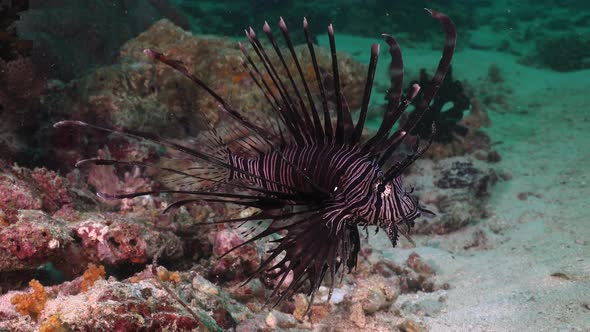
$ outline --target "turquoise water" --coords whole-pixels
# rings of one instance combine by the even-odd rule
[[[262,1],[122,0],[118,1],[0,0],[0,240],[0,331],[33,331],[51,323],[63,330],[174,330],[461,331],[590,331],[590,228],[589,224],[590,104],[590,4],[586,1],[305,1]],[[437,130],[429,150],[403,174],[405,185],[413,187],[422,204],[437,215],[417,219],[411,241],[403,237],[394,249],[385,232],[363,238],[356,270],[335,287],[332,301],[328,301],[329,276],[319,290],[310,314],[304,315],[308,300],[302,290],[275,309],[261,307],[273,288],[272,278],[257,277],[246,286],[239,286],[256,268],[270,247],[266,240],[219,260],[222,253],[248,238],[247,226],[194,228],[195,223],[250,216],[255,208],[201,201],[169,214],[161,212],[181,196],[171,194],[114,200],[94,195],[178,189],[220,190],[210,184],[227,176],[224,170],[209,168],[165,146],[87,128],[53,128],[57,121],[76,120],[99,126],[151,133],[223,159],[225,148],[250,159],[263,153],[266,144],[217,107],[220,102],[189,81],[146,55],[146,47],[188,68],[257,126],[273,132],[277,122],[268,99],[239,61],[248,61],[236,44],[240,42],[255,56],[243,30],[253,27],[287,84],[286,75],[262,28],[267,20],[292,72],[297,72],[278,23],[282,16],[302,65],[302,75],[311,87],[310,97],[320,109],[322,100],[301,23],[306,17],[317,53],[322,82],[333,92],[328,24],[333,24],[343,94],[355,124],[360,113],[372,43],[381,45],[362,141],[366,141],[380,129],[391,95],[389,47],[381,34],[393,35],[402,49],[405,97],[415,82],[426,92],[445,45],[445,32],[423,7],[432,8],[451,17],[458,33],[451,69],[423,121],[388,162],[393,165],[411,151],[417,136],[427,142],[434,121]],[[47,299],[22,309],[13,301],[15,294],[32,292],[27,286],[33,278],[47,288]],[[95,157],[124,160],[151,165],[80,165],[76,161]],[[192,172],[203,179],[192,182],[165,171],[169,168]],[[173,277],[161,271],[153,278],[151,264],[156,256],[162,268],[180,272]],[[81,282],[94,272],[100,280],[82,291]],[[336,126],[336,99],[328,96],[329,110]],[[232,194],[244,194],[245,189],[220,187]],[[271,73],[256,76],[272,85]],[[106,267],[102,271],[87,267],[90,263]],[[213,141],[204,132],[215,127]],[[410,103],[407,113],[412,115],[417,103]],[[294,80],[303,93],[301,75]],[[294,89],[282,88],[295,99]],[[404,115],[395,130],[408,121]],[[273,234],[275,241],[286,233]]]

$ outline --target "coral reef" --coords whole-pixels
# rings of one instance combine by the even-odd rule
[[[234,41],[196,36],[184,31],[167,20],[160,20],[146,31],[123,45],[116,64],[100,68],[52,92],[50,106],[53,120],[74,119],[87,121],[97,125],[117,126],[142,131],[157,132],[166,137],[186,139],[195,136],[205,128],[219,126],[225,116],[218,111],[216,101],[189,81],[169,68],[155,63],[146,58],[143,50],[148,47],[162,51],[172,58],[182,61],[191,70],[207,81],[232,104],[244,109],[253,122],[268,126],[268,115],[264,98],[240,65],[241,54]],[[119,139],[89,134],[92,139],[85,140],[79,137],[79,132],[67,131],[54,131],[52,138],[41,143],[52,153],[51,166],[68,170],[75,161],[94,153],[97,149],[107,145],[110,152],[119,158],[126,155],[124,146],[129,147],[128,152],[145,151],[145,146],[140,148],[132,142],[124,143]],[[365,68],[345,55],[338,55],[342,83],[345,95],[359,97],[347,101],[351,108],[359,107]],[[305,74],[313,75],[309,54],[301,47],[297,49]],[[319,66],[330,69],[331,64],[328,50],[317,48]],[[132,160],[141,161],[140,156],[130,156]],[[154,153],[146,152],[146,158]],[[61,164],[54,164],[61,159]],[[62,158],[54,158],[55,154]]]
[[[62,321],[59,317],[59,315],[52,315],[54,316],[50,316],[47,320],[45,320],[39,328],[39,332],[66,332],[71,331],[70,327]]]
[[[40,265],[54,259],[63,258],[65,254],[64,250],[72,240],[69,233],[65,230],[62,222],[57,221],[40,211],[36,210],[19,210],[16,222],[10,225],[0,227],[0,272],[20,270],[35,269]]]
[[[84,292],[91,288],[98,279],[104,279],[106,274],[104,266],[100,265],[99,267],[94,264],[89,264],[88,268],[82,276],[82,280],[80,284],[80,292]]]
[[[1,162],[0,177],[0,329],[55,331],[84,330],[234,330],[238,331],[265,330],[390,330],[415,331],[423,328],[408,316],[423,312],[435,317],[444,307],[444,301],[411,303],[400,298],[418,293],[442,295],[450,286],[437,280],[436,269],[416,253],[396,264],[389,255],[365,244],[357,270],[345,276],[331,295],[329,288],[321,287],[308,313],[309,299],[302,293],[271,310],[264,305],[273,281],[259,278],[240,284],[260,266],[262,256],[273,244],[252,243],[218,259],[221,254],[246,240],[249,227],[205,226],[193,224],[230,216],[247,217],[256,211],[217,204],[198,203],[165,216],[160,213],[171,201],[170,195],[112,201],[95,196],[95,192],[113,193],[166,188],[169,179],[153,170],[136,167],[127,168],[103,165],[83,167],[62,176],[45,168],[28,169]],[[181,62],[209,83],[233,104],[243,107],[253,122],[267,126],[264,99],[239,65],[240,52],[231,40],[194,36],[164,19],[122,46],[116,57],[114,48],[124,40],[105,39],[106,31],[85,30],[74,37],[91,40],[76,61],[54,53],[63,79],[73,78],[90,62],[110,64],[84,73],[67,83],[54,82],[43,103],[47,110],[45,121],[76,119],[98,124],[152,132],[191,145],[199,144],[198,134],[208,125],[219,128],[222,135],[232,135],[222,130],[226,120],[216,109],[215,102],[181,76],[146,59],[142,51],[150,46]],[[487,153],[482,159],[495,160],[489,151],[489,139],[477,131],[489,120],[473,98],[471,112],[458,123],[469,129],[465,141],[444,142],[446,152],[439,152],[440,164],[426,161],[413,170],[410,181],[418,183],[425,196],[420,199],[440,215],[417,226],[419,233],[446,233],[457,229],[487,214],[485,204],[489,188],[496,180],[496,175],[486,164],[469,157],[445,158],[451,155],[478,152]],[[40,136],[47,153],[47,163],[55,169],[70,170],[76,161],[87,157],[116,158],[167,166],[170,152],[155,146],[100,133],[82,133],[71,130],[55,131],[46,139]],[[88,9],[78,10],[79,4],[57,10],[49,8],[30,10],[23,26],[34,30],[70,10],[84,14],[64,24],[83,28],[93,20],[83,21]],[[344,94],[361,97],[366,69],[347,56],[338,55]],[[449,99],[440,102],[440,111],[448,101],[466,101],[467,93],[450,78]],[[44,49],[53,49],[57,37],[64,33],[58,25],[40,40]],[[296,48],[309,81],[315,80],[306,48]],[[177,15],[167,2],[153,0],[148,4],[172,18]],[[317,47],[320,68],[331,68],[329,51]],[[473,237],[473,247],[485,246],[485,234]],[[141,6],[132,0],[116,3],[114,12],[124,5]],[[0,80],[33,76],[30,71],[25,75],[0,76]],[[29,80],[17,92],[34,91]],[[352,109],[359,106],[361,99],[346,100]],[[456,116],[442,126],[457,126]],[[30,22],[48,13],[36,26]],[[99,4],[96,12],[110,12]],[[129,30],[124,30],[119,37],[128,38]],[[29,281],[41,274],[40,282]]]
[[[40,98],[46,87],[46,80],[35,68],[30,56],[33,45],[31,41],[21,39],[15,25],[20,17],[20,13],[28,8],[28,1],[24,0],[0,2],[0,119],[0,153],[4,159],[27,160],[22,156],[32,141],[30,136],[35,131],[40,105]]]
[[[55,173],[44,168],[36,168],[32,170],[15,165],[9,167],[6,162],[0,161],[0,209],[2,213],[0,224],[11,224],[15,221],[18,210],[41,210],[50,214],[66,212],[73,208],[74,200],[71,196],[75,195],[67,188],[69,182]]]
[[[99,203],[78,202],[79,197],[72,192],[83,192],[74,181],[65,180],[46,170],[29,171],[19,167],[10,176],[26,174],[20,185],[27,189],[27,179],[35,179],[43,184],[29,191],[29,197],[13,197],[4,203],[10,205],[21,200],[23,209],[17,209],[17,217],[9,224],[0,228],[0,242],[8,245],[0,248],[1,273],[18,271],[23,275],[2,286],[12,290],[29,275],[24,273],[48,261],[71,280],[46,288],[36,281],[30,282],[30,290],[12,291],[0,296],[0,328],[27,330],[36,329],[52,331],[83,330],[128,330],[146,326],[148,330],[189,330],[197,328],[212,330],[233,329],[243,331],[251,328],[308,330],[331,326],[346,328],[381,328],[406,321],[395,308],[398,295],[418,291],[433,292],[447,287],[436,283],[434,269],[413,253],[403,265],[394,264],[380,252],[367,247],[365,257],[357,272],[346,276],[343,283],[334,291],[331,302],[327,302],[328,289],[323,286],[318,294],[320,301],[312,306],[309,315],[304,315],[308,305],[307,298],[301,294],[272,311],[265,311],[262,306],[268,292],[265,280],[253,279],[241,288],[240,281],[258,266],[265,245],[249,245],[219,260],[199,259],[211,255],[217,256],[245,239],[243,233],[246,227],[235,229],[220,227],[200,228],[200,238],[193,231],[183,232],[194,220],[189,214],[203,215],[202,210],[182,211],[163,229],[156,228],[150,213],[154,207],[138,212],[117,213],[91,212]],[[172,272],[163,266],[145,266],[156,255],[160,260],[191,268],[192,272]],[[53,192],[52,200],[73,208],[66,213],[56,204],[45,204],[42,193]],[[238,213],[243,216],[253,211],[220,210],[202,206],[203,211],[217,211],[220,215]],[[191,246],[210,245],[209,254],[198,254]],[[188,313],[186,308],[168,292],[173,292],[195,315]],[[75,210],[82,207],[90,212]],[[166,229],[176,229],[176,234]]]
[[[21,14],[21,20],[16,24],[21,34],[36,42],[33,57],[36,66],[52,78],[59,79],[66,82],[97,66],[111,64],[115,59],[118,49],[128,40],[146,29],[157,20],[166,17],[172,20],[177,24],[187,28],[186,20],[169,1],[163,0],[142,1],[138,0],[130,0],[110,2],[98,1],[76,1],[46,0],[44,1],[31,1],[30,8]]]
[[[480,129],[490,126],[490,120],[481,102],[475,97],[470,84],[454,79],[450,71],[445,78],[437,95],[431,105],[428,115],[414,130],[412,134],[416,135],[423,139],[429,139],[432,130],[431,123],[435,123],[436,131],[432,145],[424,156],[435,160],[474,153],[478,159],[494,162],[499,161],[499,154],[491,148],[491,140],[487,134]],[[490,84],[499,85],[502,80],[498,67],[491,67],[487,78]],[[415,83],[423,87],[430,85],[430,76],[422,69],[418,80],[411,82],[408,88]],[[464,112],[470,110],[465,117]]]
[[[577,32],[568,34],[557,36],[546,39],[537,40],[534,50],[521,61],[526,64],[531,64],[548,68],[556,71],[563,72],[582,70],[590,68],[590,38]]]

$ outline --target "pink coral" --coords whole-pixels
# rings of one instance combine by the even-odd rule
[[[40,190],[43,203],[43,210],[50,212],[54,212],[60,209],[65,205],[70,205],[73,201],[68,192],[65,186],[63,178],[59,176],[53,171],[48,170],[45,168],[35,168],[31,174],[31,176],[36,182],[37,188]]]
[[[5,216],[4,218],[6,223],[14,223],[16,216],[16,212],[20,209],[41,209],[43,204],[41,199],[37,195],[29,183],[13,174],[9,169],[0,169],[0,209],[4,211]]]
[[[124,173],[124,178],[122,179],[117,175],[117,171],[115,167],[110,165],[91,165],[88,177],[88,183],[95,188],[96,192],[111,194],[123,192],[150,191],[155,188],[154,182],[143,176],[142,171],[138,168],[133,168],[131,171]],[[107,200],[103,200],[104,203],[113,206],[119,206],[121,212],[139,212],[159,206],[159,199],[156,197],[144,197],[139,199]],[[98,157],[105,159],[110,159],[110,154],[107,148],[104,150],[99,150]]]
[[[242,280],[256,270],[260,264],[260,256],[254,243],[251,243],[231,252],[231,253],[214,262],[209,273],[210,277],[217,280],[223,280],[227,281],[236,280]],[[237,231],[229,229],[224,229],[219,231],[215,235],[213,245],[213,252],[214,256],[218,257],[225,253],[230,249],[246,241]]]
[[[18,211],[22,209],[33,210],[42,210],[52,214],[63,208],[71,207],[73,201],[66,187],[68,181],[55,173],[44,168],[37,168],[32,171],[28,169],[16,166],[0,168],[0,208],[4,213],[4,221],[9,224],[14,222]]]
[[[68,229],[62,224],[58,223],[47,215],[40,211],[30,210],[23,210],[18,214],[16,223],[6,227],[0,228],[0,271],[11,271],[35,268],[40,264],[63,255],[63,250],[71,241]]]
[[[125,223],[115,222],[109,225],[98,222],[89,221],[78,225],[74,232],[82,239],[82,245],[87,249],[86,252],[93,261],[103,261],[112,264],[119,263],[123,261],[138,263],[145,262],[147,259],[146,253],[147,245],[143,238],[141,228],[137,225],[133,225]]]

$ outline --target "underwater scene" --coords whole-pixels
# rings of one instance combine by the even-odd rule
[[[0,0],[0,332],[9,331],[488,331],[590,331],[590,2],[581,0],[508,1],[425,0]]]

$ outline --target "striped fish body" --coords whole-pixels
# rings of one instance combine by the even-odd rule
[[[402,189],[401,175],[389,183],[385,183],[384,174],[380,166],[365,153],[355,146],[331,144],[318,144],[302,146],[286,146],[280,153],[314,182],[333,195],[317,203],[327,207],[323,211],[325,224],[343,223],[387,227],[393,222],[400,222],[405,220],[414,220],[420,213],[417,200]],[[250,159],[230,154],[227,163],[246,172],[240,173],[233,171],[229,173],[229,181],[243,180],[271,191],[287,193],[292,194],[291,190],[279,184],[285,184],[290,187],[299,188],[312,192],[313,188],[276,152],[271,151]]]
[[[367,77],[358,119],[355,125],[341,88],[333,26],[328,28],[332,65],[332,71],[319,67],[307,20],[302,21],[315,78],[307,81],[283,19],[279,20],[279,27],[286,43],[290,58],[279,49],[269,24],[265,23],[263,29],[276,56],[273,61],[252,28],[245,31],[250,50],[240,43],[239,47],[243,54],[242,66],[264,96],[276,118],[273,126],[263,128],[249,121],[240,109],[231,105],[200,78],[188,70],[182,63],[152,49],[143,50],[146,55],[176,70],[199,86],[215,99],[221,111],[234,121],[239,130],[234,137],[249,137],[235,142],[248,151],[259,153],[256,157],[246,157],[231,149],[213,130],[212,146],[191,147],[167,140],[154,134],[101,127],[78,121],[56,122],[55,127],[75,126],[116,134],[157,144],[177,152],[203,166],[180,169],[130,161],[93,158],[79,161],[78,166],[86,164],[151,167],[179,179],[176,189],[126,193],[98,193],[102,198],[119,199],[166,193],[182,195],[182,199],[170,204],[164,212],[192,203],[221,202],[257,208],[259,212],[249,217],[214,221],[215,223],[240,224],[257,220],[258,232],[230,251],[275,234],[280,237],[250,278],[264,275],[275,280],[272,292],[268,299],[276,304],[304,289],[312,299],[325,278],[330,281],[330,295],[335,286],[336,274],[355,268],[360,247],[359,225],[375,225],[385,229],[394,247],[400,234],[408,238],[414,220],[423,210],[415,196],[403,189],[402,174],[430,146],[435,130],[424,145],[417,136],[412,152],[394,164],[392,159],[405,139],[421,121],[449,69],[455,46],[456,36],[454,23],[445,15],[429,9],[429,14],[441,24],[445,32],[446,40],[436,72],[429,85],[422,87],[414,83],[404,94],[403,87],[403,64],[399,45],[392,36],[384,35],[391,58],[389,69],[391,86],[388,92],[388,101],[381,125],[373,137],[363,143],[360,139],[366,119],[380,48],[379,44],[372,44]],[[412,102],[416,108],[394,132],[394,125]],[[311,94],[310,84],[317,84],[320,96]],[[191,185],[209,182],[216,184],[206,189]],[[335,127],[331,120],[331,113],[336,115]],[[270,221],[264,225],[260,220]]]

